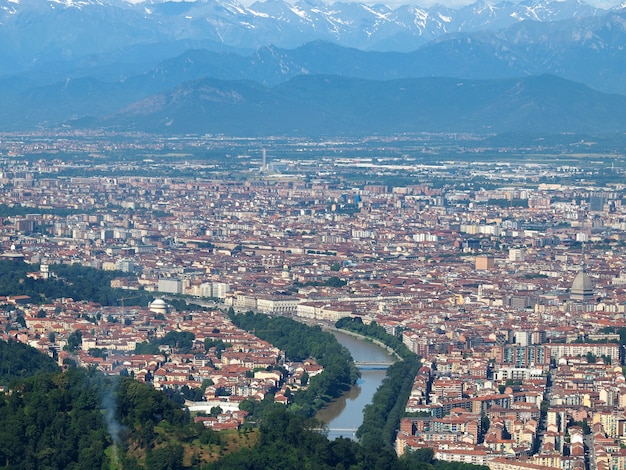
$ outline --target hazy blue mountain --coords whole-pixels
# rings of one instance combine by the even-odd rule
[[[137,99],[137,91],[130,88],[124,84],[103,82],[90,78],[79,78],[44,86],[25,87],[10,80],[0,80],[0,106],[3,110],[0,123],[6,129],[30,129],[42,126],[49,126],[53,127],[68,120],[81,118],[86,115],[99,116],[114,112],[123,104]]]
[[[545,24],[524,22],[497,32],[483,32],[471,34],[451,34],[434,41],[410,54],[414,66],[410,72],[415,76],[452,76],[472,78],[496,78],[538,75],[547,73],[580,82],[601,91],[626,94],[626,52],[623,47],[626,42],[626,13],[610,13],[602,18],[590,18]]]
[[[529,0],[519,3],[506,2],[490,5],[482,0],[472,5],[456,10],[438,6],[423,8],[413,5],[392,9],[383,5],[372,6],[356,3],[301,1],[291,4],[283,0],[268,0],[246,7],[234,0],[200,0],[189,2],[144,2],[135,4],[119,0],[88,0],[76,1],[28,0],[24,1],[0,0],[0,61],[3,74],[41,68],[46,64],[64,65],[66,70],[83,68],[87,65],[101,70],[108,64],[126,65],[130,74],[138,70],[130,65],[136,63],[150,65],[192,47],[224,51],[225,46],[252,51],[270,43],[283,48],[294,48],[311,41],[321,40],[366,50],[411,51],[448,33],[494,31],[519,23],[536,22],[547,23],[564,19],[600,16],[606,12],[576,0]]]
[[[264,46],[249,54],[203,50],[190,50],[176,57],[169,58],[145,73],[128,78],[144,89],[153,92],[161,91],[186,81],[209,77],[226,80],[239,79],[253,80],[271,86],[303,74],[323,74],[379,80],[436,76],[487,79],[551,74],[583,83],[600,91],[626,94],[626,52],[623,46],[626,42],[626,11],[608,13],[601,17],[590,17],[550,23],[523,22],[496,32],[459,33],[446,35],[412,52],[386,52],[364,51],[317,40],[294,49]]]
[[[93,125],[126,128],[155,132],[172,133],[186,132],[253,136],[275,134],[309,135],[352,134],[380,134],[410,132],[475,132],[479,133],[540,132],[612,133],[626,128],[626,97],[599,93],[583,85],[547,75],[517,79],[473,80],[430,78],[377,81],[331,76],[310,76],[303,75],[271,88],[249,81],[223,81],[215,79],[202,79],[180,85],[171,90],[141,99],[106,117],[96,116]]]
[[[407,132],[416,130],[494,132],[546,130],[552,132],[612,132],[623,128],[623,98],[602,93],[626,93],[626,9],[599,10],[577,0],[529,0],[491,4],[483,0],[456,10],[438,6],[423,8],[414,5],[395,8],[344,2],[329,4],[316,0],[302,0],[292,5],[283,0],[268,0],[245,7],[234,0],[200,0],[193,2],[148,1],[134,4],[121,0],[50,1],[46,0],[0,0],[0,122],[7,130],[59,125],[124,127],[165,132],[200,132],[238,134],[297,133],[306,134]]]

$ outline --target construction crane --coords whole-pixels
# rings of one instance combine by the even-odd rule
[[[135,295],[133,296],[128,296],[117,299],[119,301],[121,301],[122,315],[125,315],[125,301],[128,300],[137,298],[141,298],[144,296],[142,295]]]

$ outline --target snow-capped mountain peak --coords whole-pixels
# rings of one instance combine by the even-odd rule
[[[292,48],[314,40],[329,41],[344,46],[366,50],[393,51],[409,51],[451,32],[462,33],[502,29],[528,20],[543,22],[589,17],[608,13],[578,0],[523,0],[519,3],[479,0],[473,4],[456,9],[438,5],[427,8],[411,4],[391,8],[382,4],[342,2],[327,3],[322,0],[265,0],[246,5],[237,0],[205,0],[185,1],[139,0],[0,0],[0,44],[6,45],[0,56],[4,64],[12,64],[19,69],[20,65],[106,54],[115,54],[130,47],[143,47],[150,44],[175,44],[172,50],[209,43],[242,49],[253,50],[264,44],[274,44],[280,47]]]

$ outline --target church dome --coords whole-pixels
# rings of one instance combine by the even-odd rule
[[[168,312],[168,308],[167,305],[163,299],[157,298],[149,305],[149,310],[155,313],[162,313],[164,314]]]

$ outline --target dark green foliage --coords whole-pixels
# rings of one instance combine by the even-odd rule
[[[212,470],[263,470],[267,469],[296,470],[306,469],[317,470],[408,470],[431,469],[457,470],[486,468],[463,464],[437,462],[432,460],[433,450],[419,451],[408,457],[398,459],[394,451],[379,444],[374,444],[369,446],[361,445],[349,439],[341,438],[331,441],[314,429],[319,425],[314,421],[290,412],[278,406],[264,416],[260,425],[261,438],[255,447],[227,455],[208,467]]]
[[[72,264],[74,265],[53,265],[49,268],[61,279],[55,282],[62,283],[68,291],[68,295],[63,294],[64,297],[70,297],[76,300],[86,300],[95,302],[105,306],[114,305],[119,305],[119,300],[125,297],[129,293],[121,289],[114,289],[110,287],[110,283],[113,278],[123,276],[128,276],[127,273],[116,271],[108,271]],[[125,304],[126,306],[131,305],[134,300],[136,305],[146,305],[151,297],[147,294],[142,298],[129,299]],[[50,298],[60,297],[54,290],[45,295]]]
[[[110,288],[110,281],[116,277],[126,276],[129,274],[116,271],[107,271],[76,265],[51,265],[49,270],[59,277],[45,280],[37,280],[27,277],[27,273],[39,268],[22,262],[0,261],[0,295],[28,295],[35,302],[47,299],[66,297],[79,301],[83,300],[96,302],[106,306],[119,304],[118,300],[127,295],[127,290]],[[151,297],[146,293],[134,299],[135,304],[147,305]]]
[[[231,347],[233,346],[221,340],[214,340],[210,338],[205,338],[204,343],[205,351],[208,352],[210,348],[215,348],[215,353],[217,358],[221,360],[222,353],[227,347]]]
[[[221,434],[190,423],[189,414],[148,385],[125,378],[104,377],[97,370],[71,369],[61,373],[40,373],[30,378],[13,382],[11,392],[0,396],[0,468],[99,469],[117,468],[110,460],[117,459],[124,469],[157,469],[178,470],[183,468],[184,443],[197,439],[201,444],[225,447],[226,443]],[[302,469],[405,470],[427,468],[469,469],[473,467],[448,464],[415,462],[396,459],[394,451],[378,442],[365,446],[344,438],[330,441],[317,430],[319,423],[302,415],[289,412],[269,395],[263,403],[243,402],[241,408],[254,412],[261,434],[256,446],[227,454],[208,468],[217,469]],[[113,442],[119,443],[111,453]],[[17,343],[12,347],[23,347]]]
[[[203,401],[205,388],[191,388],[185,384],[180,390],[178,394],[186,400],[194,401]],[[184,404],[184,399],[183,402]]]
[[[162,393],[155,390],[147,384],[141,383],[129,378],[120,378],[116,393],[117,397],[117,417],[122,425],[126,426],[130,429],[135,429],[141,432],[149,433],[148,429],[165,420],[173,425],[183,425],[189,423],[189,414],[183,411]]]
[[[0,429],[0,467],[17,468],[86,469],[109,468],[110,462],[104,451],[113,443],[124,444],[130,439],[138,446],[146,450],[146,468],[157,469],[182,469],[183,449],[180,445],[168,443],[164,446],[155,445],[157,436],[155,426],[164,424],[177,429],[179,435],[200,436],[190,424],[189,415],[170,401],[161,393],[144,384],[128,379],[119,379],[102,376],[98,371],[73,368],[61,373],[39,373],[30,378],[11,383],[11,392],[0,396],[0,421],[3,425]],[[121,461],[130,463],[123,468],[133,468],[133,460],[120,454]],[[121,447],[116,450],[123,454],[125,448]]]
[[[336,288],[345,286],[347,283],[347,281],[343,280],[336,276],[332,276],[324,282],[324,285],[330,287],[336,287]]]
[[[82,468],[100,469],[107,460],[104,451],[110,443],[103,416],[100,410],[100,400],[98,387],[87,377],[86,371],[78,369],[71,369],[65,373],[41,373],[14,385],[14,392],[0,397],[0,421],[3,425],[0,429],[0,465],[12,468]]]
[[[197,427],[199,436],[198,438],[201,443],[206,445],[209,444],[221,445],[222,441],[221,434],[209,428],[206,428],[204,425],[200,424]]]
[[[18,205],[9,206],[5,204],[0,204],[0,217],[4,218],[14,216],[25,216],[33,213],[33,208],[24,206]],[[37,213],[42,214],[53,214],[61,216],[66,216],[72,214],[79,213],[80,211],[76,209],[62,208],[57,208],[47,209],[39,207],[37,209]]]
[[[489,417],[485,414],[484,413],[481,417],[481,438],[485,437],[484,436],[488,431],[490,427],[490,422]]]
[[[160,354],[161,352],[159,348],[160,345],[168,345],[174,350],[183,353],[189,353],[193,347],[193,343],[195,339],[195,335],[191,332],[184,332],[170,331],[162,338],[156,338],[148,342],[137,343],[135,349],[135,354]]]
[[[584,434],[588,434],[592,431],[586,419],[585,419],[581,421],[570,421],[570,426],[580,426],[582,429]]]
[[[169,331],[164,337],[159,339],[155,341],[155,344],[160,345],[168,345],[174,349],[178,350],[182,352],[188,352],[192,349],[195,336],[192,332],[186,332]]]
[[[337,276],[332,276],[324,281],[310,281],[304,284],[297,282],[293,284],[296,286],[322,286],[338,288],[344,287],[347,283],[347,281],[342,279]]]
[[[462,463],[437,461],[434,458],[434,451],[430,448],[424,448],[413,451],[407,451],[399,460],[404,464],[405,468],[412,470],[487,470],[489,467]]]
[[[322,408],[328,401],[339,396],[357,381],[359,373],[354,365],[349,351],[338,343],[336,339],[331,333],[322,331],[319,326],[311,327],[284,317],[271,318],[264,315],[249,312],[245,314],[230,315],[236,325],[271,343],[285,352],[288,360],[295,361],[302,361],[310,357],[315,358],[320,365],[324,367],[324,372],[310,379],[308,388],[295,393],[293,403],[298,410],[305,415],[310,416],[318,409]]]
[[[626,345],[626,327],[614,328],[616,327],[605,327],[600,330],[601,333],[606,333],[619,334],[620,338],[620,344],[622,345]]]
[[[54,372],[59,370],[59,368],[54,360],[31,347],[15,341],[5,342],[0,340],[0,384],[6,385],[12,380],[19,378],[24,378],[33,375],[38,372]]]
[[[364,420],[357,432],[357,436],[365,446],[380,444],[391,447],[395,438],[395,433],[404,414],[404,408],[412,387],[414,379],[421,365],[418,358],[415,356],[396,363],[389,367],[386,377],[374,396],[372,403],[366,406],[364,410]]]
[[[245,400],[241,402],[239,409],[248,412],[250,417],[253,417],[255,423],[261,422],[266,414],[268,414],[278,409],[284,409],[283,405],[274,402],[274,394],[266,394],[262,401],[252,400]]]
[[[182,445],[168,445],[166,446],[157,448],[149,452],[146,458],[146,468],[153,470],[183,470],[183,457],[184,451]]]
[[[259,443],[253,448],[227,455],[208,468],[218,470],[236,469],[247,470],[275,469],[288,470],[312,469],[316,470],[335,469],[370,469],[391,470],[405,468],[400,463],[393,452],[377,448],[366,449],[350,439],[340,438],[332,442],[315,430],[318,423],[287,411],[283,408],[276,408],[264,417],[260,426],[261,436]]]
[[[548,276],[544,274],[536,273],[532,273],[534,274],[525,274],[524,277],[526,279],[544,279],[548,278]]]
[[[26,328],[26,323],[25,319],[20,312],[17,316],[16,318],[16,322],[24,328]]]
[[[425,448],[421,449],[418,449],[414,451],[409,451],[404,454],[404,459],[408,462],[416,464],[421,462],[426,463],[432,463],[434,460],[434,452],[432,448]]]
[[[77,330],[68,336],[67,342],[63,349],[71,352],[76,351],[81,346],[82,340],[82,335],[81,331]]]
[[[151,342],[142,342],[136,344],[135,350],[135,354],[147,354],[156,355],[162,353],[159,349],[158,344]]]

